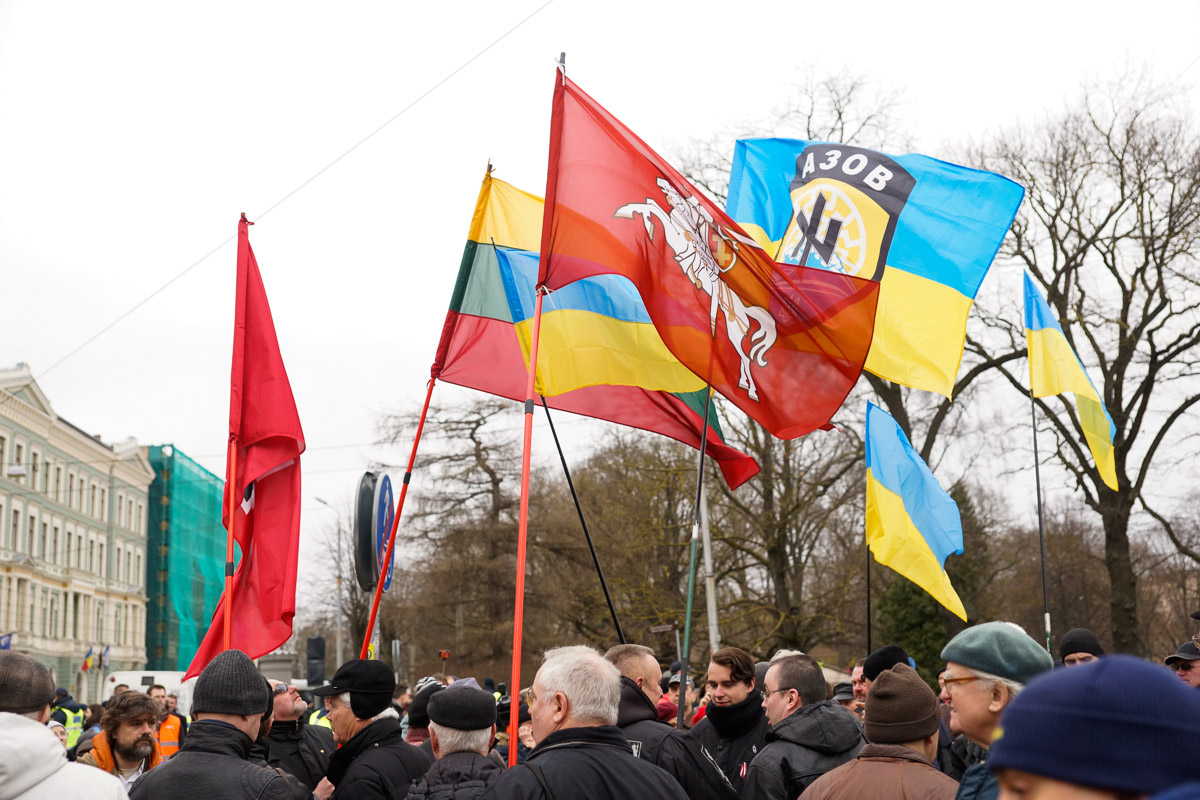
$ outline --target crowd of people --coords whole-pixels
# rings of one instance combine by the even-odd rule
[[[1094,632],[1076,628],[1060,638],[1058,662],[1021,628],[1001,621],[968,627],[944,647],[935,692],[902,647],[886,644],[855,664],[847,680],[829,687],[822,665],[810,655],[785,649],[763,663],[735,646],[713,651],[702,681],[694,681],[674,664],[665,671],[652,648],[621,644],[603,654],[585,645],[548,649],[529,689],[509,697],[503,684],[440,675],[423,678],[410,693],[381,661],[354,659],[341,666],[309,703],[294,686],[265,678],[246,654],[233,649],[216,656],[195,682],[189,717],[179,712],[175,696],[156,684],[143,693],[122,686],[102,707],[77,704],[30,656],[0,650],[0,800],[86,798],[278,800],[471,800],[542,799],[857,800],[1115,800],[1200,798],[1200,745],[1191,733],[1200,712],[1200,652],[1195,641],[1186,642],[1160,666],[1127,656],[1106,654]],[[519,728],[508,731],[513,703],[517,703]]]

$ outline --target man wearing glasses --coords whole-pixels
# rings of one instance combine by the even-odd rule
[[[295,688],[279,681],[271,680],[274,708],[274,722],[267,735],[269,754],[266,760],[269,766],[282,769],[297,778],[311,793],[327,773],[330,757],[336,748],[332,730],[323,726],[306,724],[308,705],[299,695]]]
[[[1174,655],[1168,656],[1165,660],[1165,664],[1172,669],[1183,683],[1193,688],[1200,688],[1200,666],[1197,662],[1200,658],[1200,650],[1197,646],[1197,640],[1200,636],[1194,636],[1192,640],[1182,644]]]

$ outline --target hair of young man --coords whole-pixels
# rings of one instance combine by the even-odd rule
[[[137,692],[124,692],[112,697],[109,701],[100,720],[101,729],[112,739],[122,722],[134,721],[147,718],[156,726],[163,718],[165,713],[157,701],[144,694]]]
[[[598,722],[603,725],[615,725],[618,718],[619,701],[621,688],[620,671],[592,648],[580,645],[555,648],[545,651],[542,665],[537,674],[537,679],[541,684],[540,692],[548,699],[555,693],[561,693],[569,699],[571,716],[582,722]],[[538,702],[543,697],[539,693]]]
[[[431,721],[428,727],[437,738],[440,757],[457,752],[471,752],[487,756],[492,737],[492,728],[472,730],[460,730],[443,726]]]
[[[604,654],[604,658],[614,665],[622,675],[636,681],[639,676],[648,681],[656,682],[660,679],[661,673],[654,651],[647,646],[636,644],[620,644],[611,648]],[[652,660],[655,665],[653,674],[646,673],[646,669]]]
[[[379,713],[367,719],[368,723],[388,718],[399,720],[399,714],[393,706],[390,705]],[[353,711],[351,704],[351,692],[343,692],[337,696],[343,705]],[[356,719],[361,719],[356,716]]]
[[[726,668],[730,671],[730,678],[735,681],[750,684],[754,679],[755,675],[753,659],[748,652],[736,647],[729,646],[721,648],[712,654],[710,661]]]
[[[796,690],[803,704],[808,705],[818,703],[827,699],[827,689],[823,674],[818,663],[813,657],[806,655],[788,656],[772,664],[771,668],[776,676],[777,689],[792,689]]]
[[[865,667],[866,657],[857,660],[853,666],[855,668]]]
[[[148,695],[152,692],[157,689],[161,689],[165,692],[166,690],[164,685],[158,684],[153,684],[147,688],[145,693]]]
[[[800,650],[786,649],[780,649],[773,654],[770,660],[772,664],[790,656],[804,655],[804,652]]]

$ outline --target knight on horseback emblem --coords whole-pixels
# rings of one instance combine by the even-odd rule
[[[767,366],[766,352],[774,345],[777,336],[775,320],[766,308],[748,305],[721,279],[721,275],[734,267],[740,245],[756,246],[753,240],[721,227],[695,197],[685,197],[663,177],[655,181],[663,193],[669,210],[664,210],[654,198],[648,198],[643,202],[623,205],[614,212],[614,218],[630,219],[640,215],[648,236],[653,241],[655,233],[654,218],[660,222],[666,241],[683,273],[697,289],[709,295],[710,333],[715,339],[719,314],[723,314],[728,338],[735,347],[740,358],[739,388],[746,390],[749,398],[758,402],[758,396],[752,373],[752,366]],[[758,322],[758,329],[751,334],[751,320]],[[749,354],[744,350],[748,340]]]

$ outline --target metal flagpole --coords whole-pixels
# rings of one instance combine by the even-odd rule
[[[620,644],[626,644],[626,640],[619,622],[606,580],[598,558],[590,532],[574,486],[569,468],[552,420],[551,412],[543,395],[541,400],[566,478],[583,531],[617,635]]]
[[[1048,600],[1048,588],[1046,572],[1046,554],[1043,513],[1042,495],[1040,481],[1040,462],[1038,454],[1036,420],[1036,406],[1032,386],[1030,390],[1031,410],[1031,417],[1033,429],[1033,442],[1035,469],[1035,482],[1041,558],[1041,565],[1044,611],[1044,619],[1047,651],[1053,656],[1051,628],[1051,619]]]
[[[867,653],[873,652],[872,643],[872,620],[871,597],[871,560],[872,556],[868,544],[866,550],[866,619]]]
[[[710,650],[715,651],[720,648],[720,637],[719,633],[717,603],[712,555],[711,540],[709,525],[707,495],[701,493],[701,527],[703,554],[705,569],[705,584]]]
[[[426,396],[419,420],[392,523],[385,555],[382,561],[380,573],[375,589],[372,605],[365,631],[359,658],[365,659],[368,657],[374,625],[376,620],[386,576],[393,557],[394,544],[407,492],[409,487],[416,456],[436,379],[431,378],[428,383]]]
[[[234,532],[235,526],[238,488],[237,473],[237,439],[231,434],[228,447],[228,460],[229,470],[227,480],[229,495],[227,540],[225,570],[225,595],[223,635],[223,650],[231,650],[232,622],[232,595],[234,568]]]
[[[706,395],[698,459],[696,496],[690,546],[688,585],[680,675],[680,699],[678,705],[677,728],[682,730],[684,725],[688,672],[689,653],[691,642],[691,629],[695,584],[698,543],[701,524],[701,508],[709,413],[711,405],[712,391],[710,386],[706,384]]]

